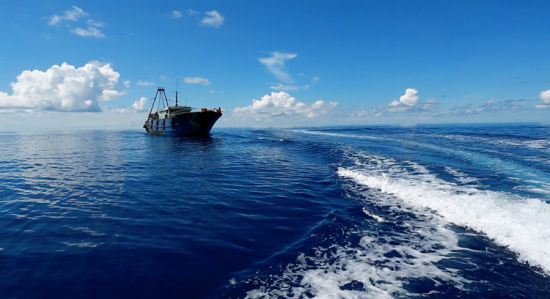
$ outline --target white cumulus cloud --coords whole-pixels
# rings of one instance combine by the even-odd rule
[[[92,61],[78,68],[64,62],[60,65],[53,65],[47,71],[35,70],[24,70],[11,85],[13,91],[11,95],[0,91],[0,107],[4,108],[14,107],[35,110],[74,111],[101,111],[99,102],[113,100],[125,93],[116,89],[120,75],[112,67],[109,63],[103,63],[96,61]]]
[[[419,99],[417,95],[419,91],[413,88],[407,88],[404,95],[403,95],[398,99],[400,100],[395,100],[390,103],[388,109],[389,112],[397,112],[409,110],[413,108],[417,103]]]
[[[202,19],[201,23],[202,25],[211,27],[218,28],[223,24],[225,18],[217,10],[214,10],[205,12],[206,16]]]
[[[317,101],[311,105],[298,101],[287,93],[283,91],[280,92],[272,92],[268,95],[265,95],[259,100],[254,99],[251,105],[244,107],[237,108],[233,110],[234,115],[239,116],[244,116],[258,120],[269,118],[282,117],[302,117],[313,118],[327,114],[339,104],[336,102],[331,102],[327,103],[321,100]]]
[[[540,109],[545,109],[550,108],[550,89],[539,92],[541,93],[539,95],[539,96],[542,102],[541,104],[537,104],[535,107],[535,108]]]
[[[353,118],[358,118],[372,115],[378,117],[390,113],[407,112],[434,113],[434,111],[438,109],[439,103],[434,99],[430,99],[425,101],[421,101],[418,95],[418,90],[414,88],[407,88],[404,94],[400,96],[398,100],[394,100],[386,106],[380,107],[373,110],[367,113],[361,113],[361,116],[353,112],[350,116]]]
[[[297,57],[297,54],[293,53],[284,53],[276,51],[271,53],[271,57],[263,58],[259,58],[260,63],[266,66],[267,70],[273,74],[277,79],[287,83],[293,83],[292,77],[287,73],[285,69],[285,65],[286,61]]]
[[[132,105],[133,108],[138,111],[143,111],[145,107],[146,101],[147,103],[147,98],[145,97],[141,97],[140,99],[135,101]]]
[[[550,104],[550,89],[544,91],[542,91],[539,96],[540,96],[540,99],[546,104]]]
[[[200,84],[205,86],[209,86],[211,83],[207,78],[197,77],[185,77],[184,80],[185,83],[192,84]]]

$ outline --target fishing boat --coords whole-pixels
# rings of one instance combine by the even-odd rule
[[[178,106],[177,91],[176,96],[175,106],[170,106],[164,88],[159,87],[155,95],[148,117],[143,126],[148,134],[158,135],[179,136],[208,136],[215,122],[222,116],[222,112],[220,108],[214,109],[203,108],[198,110],[188,106]],[[156,103],[156,111],[153,112]]]

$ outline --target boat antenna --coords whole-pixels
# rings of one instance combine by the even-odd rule
[[[179,79],[177,79],[177,83],[176,96],[176,101],[175,105],[177,108],[178,104],[178,95],[179,83]]]

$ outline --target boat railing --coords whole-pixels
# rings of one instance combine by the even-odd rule
[[[220,113],[222,112],[221,108],[201,108],[189,107],[192,109],[188,111],[186,111],[187,113],[192,112],[215,112]]]
[[[220,113],[222,112],[221,108],[194,108],[193,107],[192,112],[215,112]]]
[[[221,108],[198,108],[188,107],[192,109],[188,110],[182,111],[172,111],[168,114],[171,116],[181,114],[197,112],[211,112],[220,113],[221,115],[222,111]],[[148,119],[152,119],[156,120],[160,119],[158,111],[154,113],[150,113]]]

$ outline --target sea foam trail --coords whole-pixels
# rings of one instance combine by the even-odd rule
[[[338,169],[338,176],[350,179],[356,183],[396,197],[413,207],[421,209],[428,208],[434,210],[447,221],[485,234],[498,244],[506,246],[519,255],[519,260],[542,268],[545,272],[550,274],[550,210],[550,206],[539,199],[522,197],[502,192],[487,191],[465,186],[461,186],[439,179],[422,166],[411,162],[397,162],[388,158],[364,155],[364,157],[355,157],[356,165],[349,167],[342,167]]]
[[[341,233],[346,236],[361,236],[358,243],[339,240],[329,245],[317,247],[307,254],[301,253],[293,263],[288,264],[280,275],[270,275],[268,279],[260,283],[261,287],[248,291],[245,298],[302,298],[306,297],[321,298],[378,298],[413,297],[422,295],[406,286],[415,280],[430,281],[439,286],[443,285],[456,290],[463,290],[470,281],[462,277],[453,269],[446,269],[437,265],[441,260],[449,258],[454,251],[459,250],[456,234],[446,226],[446,222],[437,215],[420,213],[417,217],[409,218],[405,221],[391,221],[399,229],[388,235],[372,229],[347,230],[343,229],[339,236],[332,237],[342,238]],[[410,213],[410,208],[405,207],[397,200],[389,198],[381,207],[392,210],[403,217],[403,213]],[[366,215],[378,222],[387,221],[363,208]],[[435,295],[439,290],[432,290]]]
[[[443,260],[454,260],[453,253],[460,250],[456,233],[448,227],[449,223],[440,216],[428,210],[420,211],[408,205],[404,205],[400,199],[388,194],[379,194],[375,197],[363,196],[364,188],[351,181],[342,185],[356,199],[361,203],[362,211],[371,225],[379,227],[375,229],[368,225],[349,226],[336,221],[332,224],[340,228],[337,233],[317,236],[323,240],[333,240],[300,254],[293,263],[287,264],[281,273],[254,280],[260,286],[247,292],[246,298],[274,298],[278,297],[293,298],[311,297],[316,298],[386,298],[423,296],[411,286],[416,280],[433,285],[432,296],[447,289],[456,292],[466,291],[471,281],[464,277],[454,267],[446,267],[439,262]],[[383,160],[377,160],[380,167]]]
[[[444,153],[448,155],[465,159],[474,164],[483,166],[520,181],[523,185],[523,189],[533,192],[545,195],[550,194],[550,174],[535,168],[526,166],[512,161],[508,161],[485,154],[456,148],[441,146],[435,144],[404,139],[386,138],[364,135],[335,133],[305,130],[296,130],[293,132],[315,135],[321,135],[335,137],[339,137],[390,142],[428,149],[434,151]]]

